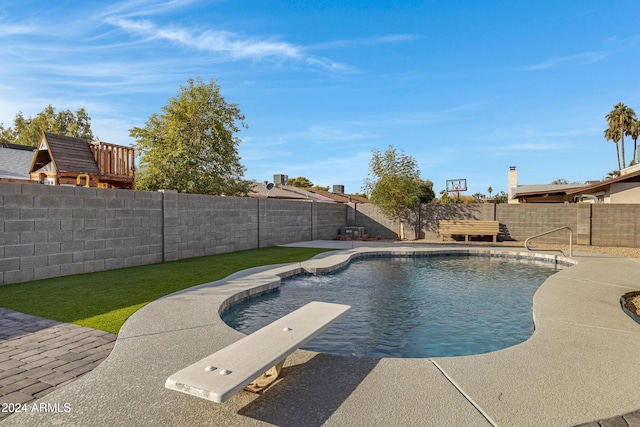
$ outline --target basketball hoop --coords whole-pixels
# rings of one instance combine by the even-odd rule
[[[449,193],[456,193],[458,202],[460,199],[460,191],[467,191],[467,184],[466,179],[454,179],[452,180],[446,180],[446,191]]]
[[[447,180],[446,182],[447,192],[454,192],[467,191],[467,186],[466,179],[456,179],[452,180]]]

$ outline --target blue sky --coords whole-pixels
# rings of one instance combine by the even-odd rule
[[[248,179],[272,180],[273,174],[304,176],[319,185],[344,184],[347,192],[360,192],[373,148],[384,150],[391,144],[417,160],[423,178],[432,180],[438,193],[449,179],[467,178],[469,193],[507,190],[507,170],[517,165],[520,184],[546,184],[559,177],[576,182],[602,178],[617,167],[615,145],[604,140],[605,116],[618,101],[639,110],[640,4],[635,1],[347,1],[162,1],[144,0],[92,2],[5,0],[0,5],[0,122],[10,127],[17,112],[33,116],[52,103],[58,110],[85,107],[92,119],[92,130],[101,140],[124,145],[133,143],[128,129],[143,125],[151,113],[157,113],[189,78],[216,79],[227,102],[239,104],[250,128],[241,132],[239,151]]]

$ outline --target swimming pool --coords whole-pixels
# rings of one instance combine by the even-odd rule
[[[533,333],[532,299],[538,287],[561,267],[554,264],[481,256],[455,256],[389,257],[355,260],[346,268],[332,274],[313,276],[297,276],[283,281],[278,291],[253,298],[230,308],[221,316],[227,324],[244,333],[250,333],[312,300],[350,304],[353,308],[348,315],[303,348],[315,351],[361,357],[408,357],[417,358],[479,354],[506,348],[524,341]]]

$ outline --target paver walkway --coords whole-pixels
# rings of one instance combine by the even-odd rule
[[[93,369],[109,355],[115,343],[116,335],[84,327],[41,318],[0,307],[0,403],[5,411],[0,410],[0,421],[9,416],[9,403],[27,404],[70,382]]]

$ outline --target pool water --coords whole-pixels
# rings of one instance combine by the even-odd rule
[[[346,269],[327,275],[314,276],[304,275],[284,280],[278,291],[253,298],[230,308],[222,317],[227,324],[244,333],[249,334],[313,300],[352,305],[352,311],[302,348],[320,352],[361,357],[382,357],[419,358],[479,354],[498,350],[523,342],[531,336],[534,329],[532,311],[533,296],[540,285],[560,268],[554,264],[500,258],[473,256],[426,256],[428,257],[376,258],[353,261]]]

